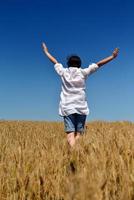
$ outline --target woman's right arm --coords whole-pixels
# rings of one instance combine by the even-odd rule
[[[119,50],[119,48],[115,48],[111,56],[107,57],[100,61],[96,63],[99,67],[100,67],[111,61],[118,56]]]

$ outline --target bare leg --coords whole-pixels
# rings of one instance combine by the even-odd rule
[[[80,132],[76,132],[75,135],[75,140],[79,139],[80,137]]]
[[[70,146],[73,147],[75,144],[75,132],[71,132],[67,134],[67,140]]]

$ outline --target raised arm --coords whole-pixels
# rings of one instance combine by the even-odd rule
[[[112,60],[117,57],[119,50],[120,49],[116,48],[115,49],[112,54],[111,56],[107,57],[104,59],[96,63],[99,67],[103,66],[104,65]]]
[[[49,59],[49,60],[55,64],[59,62],[48,52],[48,49],[45,43],[43,41],[42,43],[42,48],[44,53]]]

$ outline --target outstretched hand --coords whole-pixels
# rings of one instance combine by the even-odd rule
[[[115,59],[117,57],[119,52],[119,48],[115,48],[112,54]]]
[[[111,56],[104,58],[104,59],[99,61],[98,63],[97,61],[97,65],[100,67],[111,61],[118,56],[119,50],[119,48],[115,48]]]
[[[42,44],[42,48],[45,53],[48,52],[48,49],[45,43],[43,41]]]
[[[49,58],[51,62],[55,64],[59,62],[48,52],[48,49],[45,43],[43,41],[41,45],[43,50],[43,51],[48,58]]]

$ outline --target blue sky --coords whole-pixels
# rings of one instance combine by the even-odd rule
[[[51,121],[63,120],[58,115],[58,108],[61,83],[60,79],[54,70],[53,65],[43,54],[41,48],[41,41],[45,41],[51,53],[56,57],[58,61],[62,63],[66,66],[66,57],[71,54],[78,54],[81,58],[83,62],[83,67],[87,67],[90,63],[98,61],[110,55],[115,47],[120,47],[120,53],[118,58],[104,66],[98,71],[89,77],[87,81],[87,94],[90,110],[90,114],[87,120],[110,120],[108,121],[125,120],[134,121],[134,67],[133,63],[134,51],[133,43],[134,29],[134,2],[123,0],[104,0],[98,1],[94,0],[59,0],[55,1],[47,0],[1,0],[0,3],[0,119],[5,119],[12,120],[16,119],[21,120],[53,120]]]

